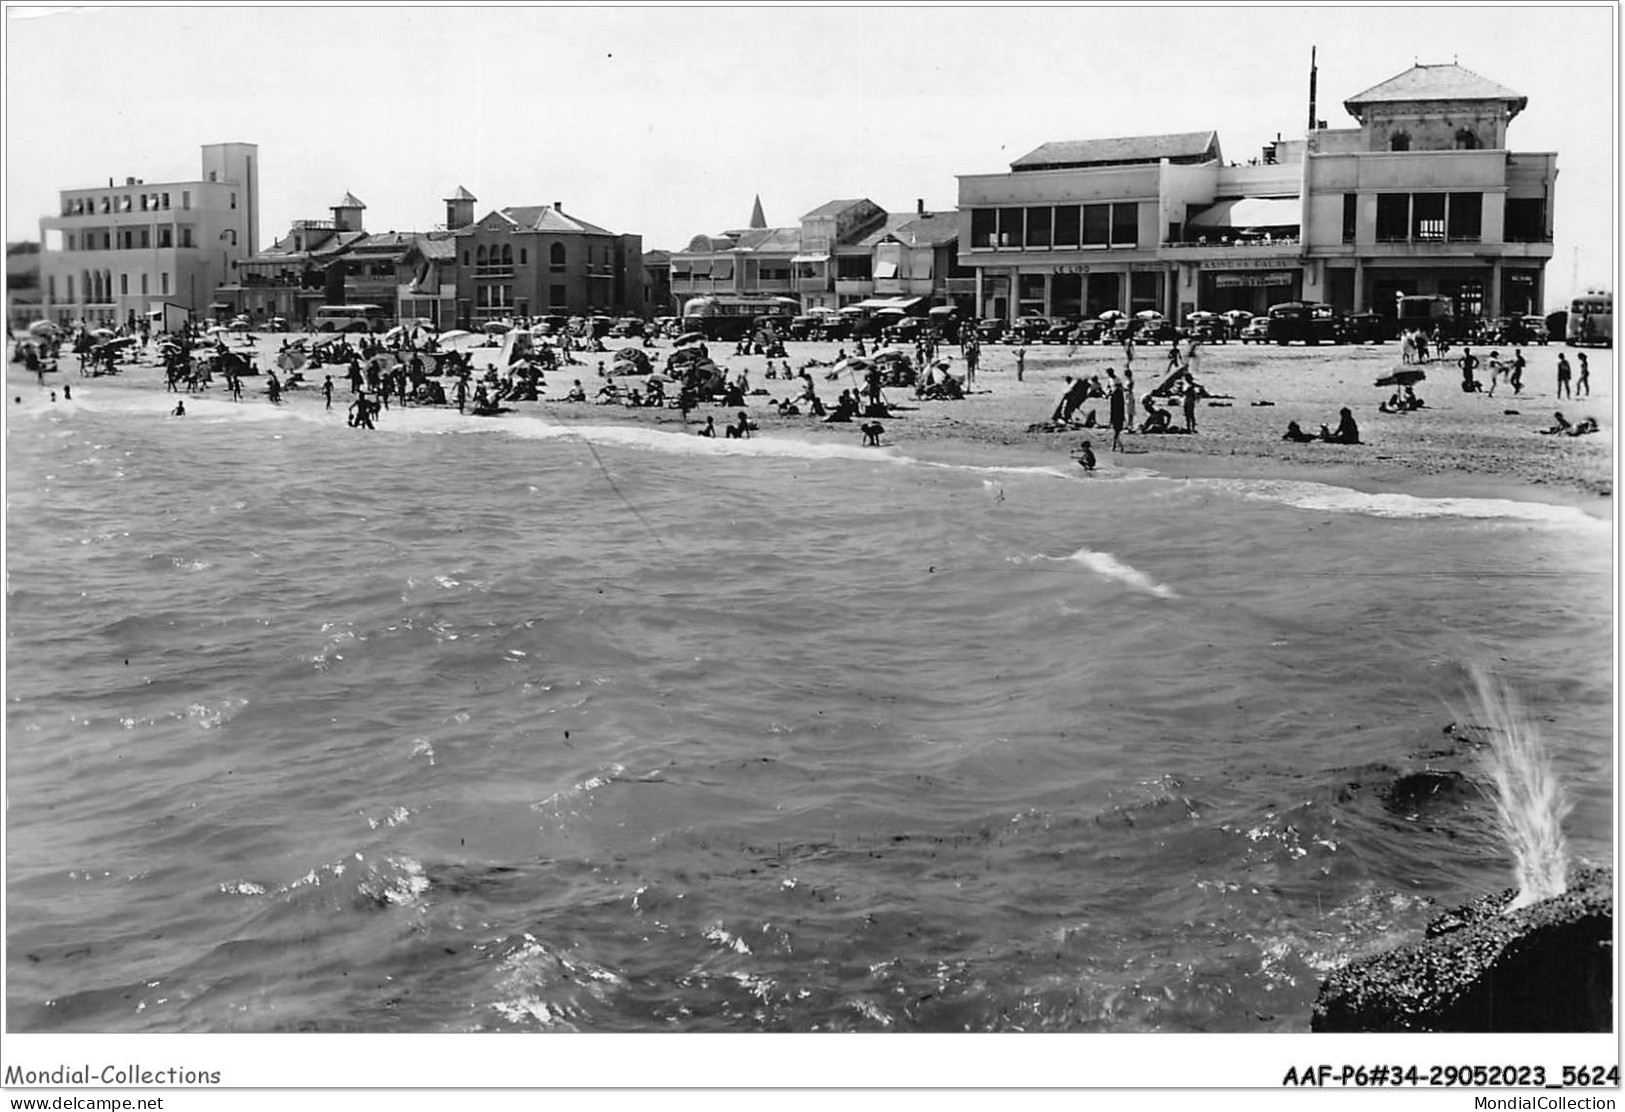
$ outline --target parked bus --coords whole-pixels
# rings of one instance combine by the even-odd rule
[[[1568,346],[1594,346],[1611,347],[1612,335],[1612,294],[1595,290],[1572,299],[1567,320],[1565,340]]]
[[[1429,337],[1437,333],[1447,339],[1460,339],[1464,331],[1463,322],[1458,319],[1454,300],[1450,296],[1438,295],[1407,295],[1398,299],[1397,324],[1400,332],[1419,330]]]
[[[311,328],[318,332],[376,332],[384,330],[387,323],[384,308],[373,304],[355,304],[351,305],[326,305],[318,307],[311,318]]]
[[[1343,342],[1343,331],[1338,312],[1331,306],[1321,302],[1284,302],[1269,307],[1269,339],[1283,346],[1296,339],[1310,345]]]
[[[762,326],[772,324],[781,336],[787,335],[789,322],[801,311],[798,302],[791,298],[765,297],[703,297],[691,299],[684,304],[681,326],[683,330],[697,332],[711,340],[736,340]]]

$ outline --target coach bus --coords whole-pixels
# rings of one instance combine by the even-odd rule
[[[323,305],[316,309],[311,318],[311,328],[318,332],[381,332],[387,324],[385,310],[380,306],[372,304],[348,304],[344,305]]]
[[[1612,293],[1589,291],[1583,295],[1575,297],[1570,304],[1565,339],[1568,346],[1592,346],[1611,347],[1612,333]]]
[[[684,303],[681,324],[683,331],[696,332],[711,340],[735,340],[771,325],[781,338],[788,336],[788,325],[800,311],[799,303],[793,298],[763,296],[759,297],[698,297]]]

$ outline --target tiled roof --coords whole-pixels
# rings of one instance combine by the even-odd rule
[[[867,199],[861,198],[852,198],[831,201],[803,215],[801,219],[805,220],[836,215],[853,206],[863,203]]]
[[[1218,157],[1216,131],[1207,131],[1085,140],[1048,142],[1011,163],[1012,170],[1081,166],[1103,163],[1155,162],[1165,158],[1173,159],[1207,156]]]
[[[671,256],[671,252],[661,249],[653,249],[644,252],[642,258],[643,266],[656,266],[669,263]]]
[[[940,246],[955,242],[959,235],[960,227],[957,213],[950,212],[911,216],[895,233],[899,240],[917,246]]]
[[[351,193],[347,191],[341,201],[333,206],[333,208],[356,209],[365,209],[366,207],[364,203],[358,199]]]
[[[900,228],[916,219],[916,215],[912,213],[889,214],[882,224],[869,233],[858,239],[854,245],[866,248],[872,247],[888,235],[895,235]]]
[[[1490,100],[1507,102],[1514,116],[1527,105],[1527,98],[1456,64],[1418,65],[1344,101],[1345,108],[1358,119],[1357,106],[1376,103],[1407,102],[1425,100]]]
[[[459,185],[453,195],[444,199],[451,202],[460,201],[472,202],[478,200],[473,195],[466,190],[463,186]]]
[[[569,216],[552,206],[511,206],[501,211],[523,228],[535,231],[565,233],[573,232],[603,235],[612,235],[616,234],[594,224]]]
[[[737,249],[749,251],[753,253],[784,253],[795,254],[799,249],[801,231],[799,227],[785,228],[751,229],[741,233],[735,246]]]
[[[416,246],[425,258],[433,260],[455,258],[457,251],[455,236],[450,233],[429,233],[417,235]]]

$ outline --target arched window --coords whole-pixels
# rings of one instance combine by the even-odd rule
[[[550,265],[553,270],[561,270],[565,268],[566,262],[566,252],[562,243],[554,243],[550,249]]]
[[[1392,135],[1390,141],[1390,151],[1408,151],[1410,148],[1410,136],[1405,132],[1397,132]]]
[[[1481,144],[1475,132],[1469,129],[1463,128],[1457,131],[1455,135],[1455,145],[1457,150],[1473,150],[1480,149]]]
[[[504,244],[502,248],[502,264],[506,267],[511,267],[513,264],[513,254],[511,245]]]
[[[481,244],[476,247],[476,267],[485,267],[487,262],[485,245]]]
[[[83,299],[87,301],[94,301],[93,290],[90,271],[86,270],[81,272],[80,292]]]

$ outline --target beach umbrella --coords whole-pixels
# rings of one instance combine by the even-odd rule
[[[1405,369],[1396,371],[1375,381],[1375,385],[1379,387],[1413,385],[1417,382],[1424,380],[1426,376],[1422,370]]]
[[[47,320],[38,320],[31,323],[28,327],[29,334],[38,337],[45,337],[58,335],[61,330],[59,326]]]
[[[675,343],[679,345],[700,342],[704,340],[703,334],[696,332],[687,332],[677,337]]]
[[[836,315],[836,310],[832,308],[824,306],[809,307],[806,311],[806,315],[816,315],[820,316],[825,315]]]
[[[1101,312],[1098,319],[1104,321],[1116,321],[1124,318],[1126,314],[1119,310],[1112,309]]]
[[[1141,320],[1158,320],[1163,319],[1163,315],[1157,310],[1143,310],[1135,313],[1135,318]]]
[[[504,334],[511,330],[511,326],[505,322],[497,321],[490,321],[483,324],[483,331],[489,334],[496,335]]]
[[[1233,309],[1220,314],[1225,318],[1232,321],[1244,321],[1252,319],[1254,315],[1250,311],[1239,309]]]
[[[89,335],[104,339],[112,338],[116,333],[112,329],[103,327],[93,330]]]
[[[856,305],[851,305],[838,310],[839,314],[854,315],[860,315],[865,311]]]

